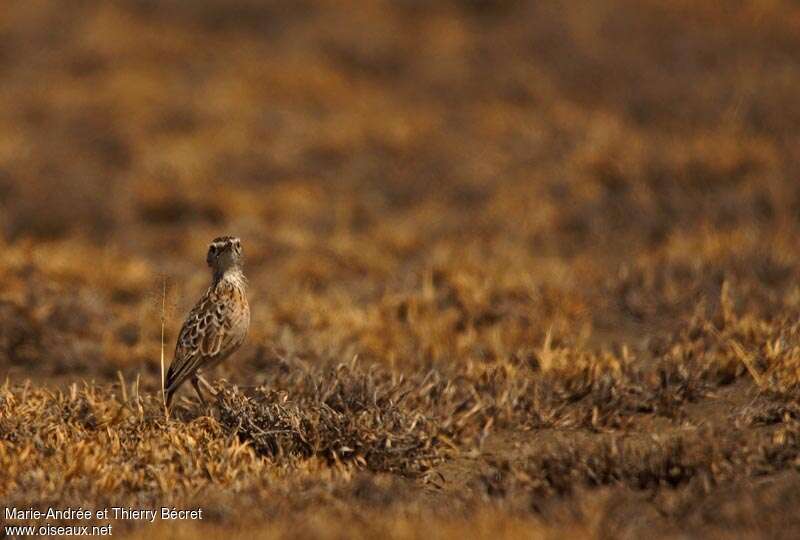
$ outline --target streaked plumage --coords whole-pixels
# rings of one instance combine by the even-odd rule
[[[242,253],[240,239],[227,236],[214,239],[209,246],[207,262],[212,269],[212,284],[187,317],[179,333],[174,356],[166,377],[165,385],[168,407],[178,388],[187,380],[191,381],[201,400],[205,402],[198,383],[213,391],[211,387],[202,376],[203,371],[215,367],[239,348],[245,339],[250,320],[249,306],[246,295],[246,279],[242,271]]]

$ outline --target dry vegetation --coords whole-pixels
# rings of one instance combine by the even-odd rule
[[[74,2],[6,1],[0,21],[0,490],[2,506],[201,506],[207,518],[196,524],[114,522],[116,537],[297,537],[630,537],[655,536],[796,537],[800,534],[800,111],[800,6],[788,0],[531,2],[482,0],[366,2],[218,0]],[[243,237],[254,319],[247,345],[218,371],[220,398],[206,411],[186,391],[167,423],[158,396],[162,278],[168,279],[168,348],[184,314],[206,285],[205,250],[209,239],[228,232]]]

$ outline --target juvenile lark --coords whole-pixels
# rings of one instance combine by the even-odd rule
[[[169,406],[176,391],[189,378],[202,401],[206,403],[198,384],[203,385],[213,396],[214,390],[201,374],[204,370],[213,368],[237,350],[244,341],[250,322],[250,312],[246,294],[246,279],[242,271],[242,251],[240,238],[227,236],[214,239],[209,246],[207,261],[212,270],[212,284],[188,315],[179,333],[173,360],[167,374],[165,384],[167,406]]]

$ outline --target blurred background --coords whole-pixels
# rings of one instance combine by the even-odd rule
[[[221,233],[243,237],[255,324],[240,364],[258,373],[287,355],[323,360],[361,355],[403,367],[520,353],[541,342],[549,326],[562,341],[581,338],[604,346],[641,336],[641,328],[664,329],[700,297],[717,297],[723,280],[754,275],[767,296],[789,291],[798,272],[794,258],[800,213],[800,5],[790,0],[529,2],[509,0],[398,1],[142,0],[88,1],[9,0],[0,16],[0,296],[0,375],[113,378],[118,369],[145,373],[157,385],[162,278],[168,279],[168,350],[185,313],[207,285],[206,245]]]

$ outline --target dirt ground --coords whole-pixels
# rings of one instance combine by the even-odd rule
[[[94,517],[80,525],[113,525],[113,535],[137,538],[636,538],[647,537],[790,538],[800,537],[800,105],[800,6],[790,0],[528,2],[520,1],[134,0],[56,2],[11,0],[0,15],[0,504],[6,508],[202,508],[204,519],[154,522]],[[242,237],[253,322],[245,345],[212,375],[220,395],[207,408],[187,388],[166,420],[160,398],[162,300],[169,363],[180,322],[210,281],[204,256],[210,239],[225,233]],[[4,524],[74,525],[76,520],[6,519]]]

